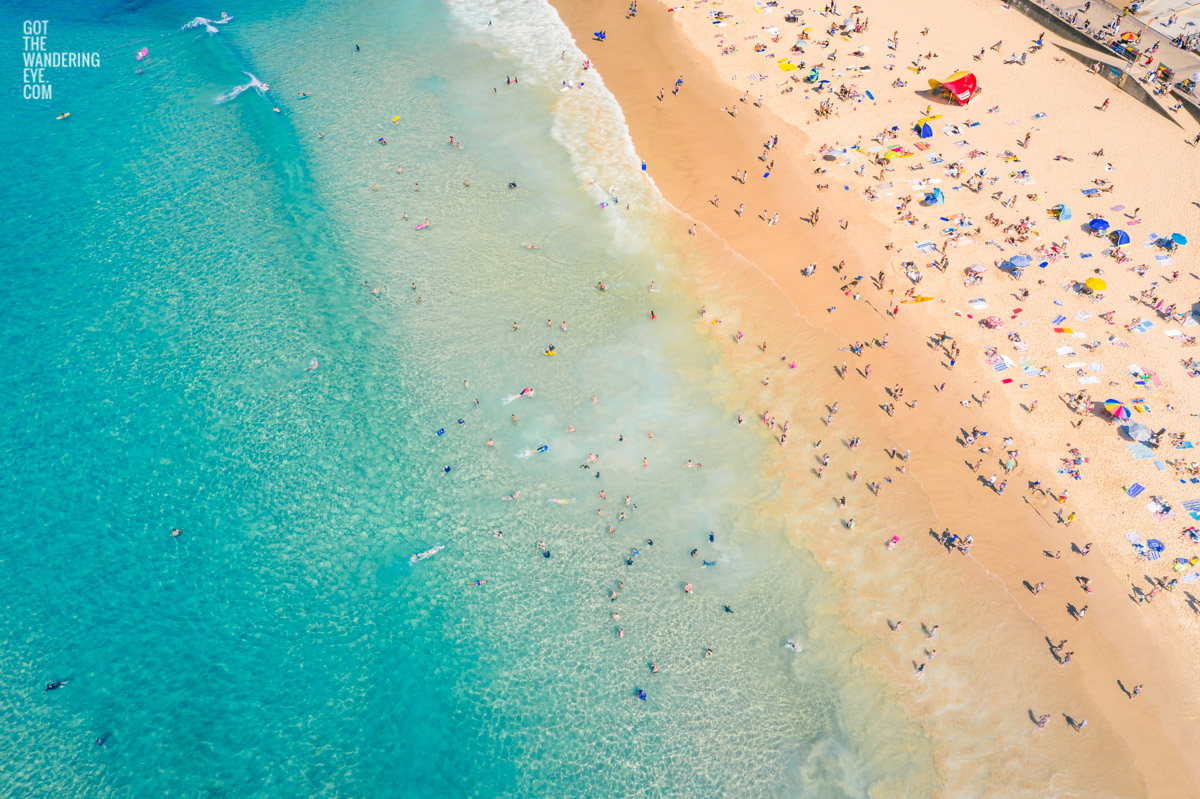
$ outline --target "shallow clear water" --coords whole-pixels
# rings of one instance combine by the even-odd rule
[[[760,438],[733,424],[734,380],[717,366],[717,345],[695,335],[688,258],[670,250],[665,212],[643,180],[617,110],[591,74],[584,89],[558,93],[559,81],[581,79],[565,31],[543,4],[370,3],[247,3],[216,36],[177,28],[201,10],[175,3],[44,10],[54,48],[99,50],[104,66],[57,75],[54,102],[3,101],[0,137],[14,172],[0,222],[8,248],[0,298],[7,369],[0,376],[6,528],[0,544],[6,749],[5,795],[750,795],[866,796],[874,788],[924,784],[931,748],[871,673],[853,662],[857,643],[838,627],[838,590],[803,550],[790,547]],[[216,103],[249,72],[272,87]],[[446,549],[413,565],[408,556],[438,544]],[[6,9],[0,27],[17,31],[20,15]],[[141,76],[132,53],[150,47]]]

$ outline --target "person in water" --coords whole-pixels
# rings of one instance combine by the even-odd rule
[[[50,691],[56,690],[66,685],[68,681],[54,681],[47,684],[45,690]]]

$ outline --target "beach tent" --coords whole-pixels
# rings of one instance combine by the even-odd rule
[[[956,72],[943,81],[929,80],[930,90],[936,94],[942,93],[954,100],[961,106],[966,106],[972,98],[982,91],[978,88],[976,76],[970,72]]]
[[[932,192],[925,194],[925,203],[929,206],[940,206],[945,204],[945,200],[943,192],[939,188],[934,188]]]
[[[1118,230],[1109,234],[1110,239],[1116,247],[1120,247],[1130,243],[1130,237],[1126,231]]]
[[[932,138],[933,134],[933,129],[929,123],[937,119],[941,118],[941,115],[934,115],[925,117],[921,119],[915,124],[914,129],[918,136],[922,139]]]
[[[1110,223],[1106,220],[1098,217],[1090,220],[1088,227],[1094,232],[1102,232],[1106,230],[1110,227]]]
[[[1067,221],[1072,219],[1072,213],[1070,208],[1064,204],[1059,204],[1052,207],[1051,211],[1059,221]]]

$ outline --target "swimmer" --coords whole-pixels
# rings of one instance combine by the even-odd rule
[[[102,736],[95,739],[94,743],[99,746],[105,746],[106,743],[109,736],[110,735],[106,734]]]
[[[730,614],[734,613],[733,609],[729,606],[728,605],[724,605],[723,607],[725,612]]]
[[[651,662],[650,667],[652,673],[657,674],[659,673],[659,668],[656,663],[652,663]]]
[[[467,581],[467,586],[472,587],[480,587],[488,582],[485,578],[484,580]]]
[[[623,628],[619,628],[618,631],[617,636],[619,639],[623,639],[625,637],[625,633]],[[643,697],[641,698],[644,698],[644,694]]]
[[[181,528],[175,528],[171,530],[170,536],[174,538],[178,538],[182,533]]]
[[[606,291],[607,290],[607,286],[601,281],[597,283],[597,287],[602,291]]]
[[[489,439],[485,444],[485,446],[492,447],[496,446],[493,439]]]
[[[315,372],[319,368],[319,364],[318,359],[314,357],[315,358],[310,359],[309,365],[306,367],[306,371]]]
[[[694,548],[691,552],[690,554],[693,559],[697,556],[698,550],[697,548]]]
[[[713,655],[713,649],[709,648],[705,650],[705,657],[712,657]]]
[[[525,248],[533,250],[534,249],[542,249],[539,245],[525,243],[521,245]]]
[[[693,594],[693,586],[691,583],[687,583],[684,587],[685,594]]]
[[[502,539],[503,538],[503,534],[501,530],[496,530],[493,534],[494,537]]]
[[[66,685],[67,681],[64,680],[60,681],[48,682],[45,689],[48,693],[48,691],[56,690]]]

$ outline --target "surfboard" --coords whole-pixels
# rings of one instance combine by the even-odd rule
[[[66,112],[59,114],[56,118],[57,120],[61,120],[69,117],[70,116],[70,112]]]

